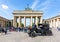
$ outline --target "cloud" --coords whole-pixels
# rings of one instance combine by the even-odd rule
[[[34,1],[31,7],[33,9],[36,7],[39,2],[39,0],[34,0]]]
[[[51,1],[50,0],[46,0],[46,1],[41,3],[38,7],[39,9],[44,11],[48,12],[48,11],[51,7]]]
[[[51,1],[47,0],[43,2],[37,7],[49,5],[51,3],[49,2]]]
[[[6,10],[8,9],[8,6],[4,4],[2,4],[1,7]]]

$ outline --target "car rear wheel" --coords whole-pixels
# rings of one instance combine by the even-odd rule
[[[33,37],[37,36],[36,35],[36,32],[32,32],[31,35]]]

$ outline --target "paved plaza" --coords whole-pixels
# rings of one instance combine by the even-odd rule
[[[28,36],[28,34],[23,32],[8,32],[8,34],[7,35],[1,34],[0,35],[0,42],[60,42],[60,31],[59,31],[56,29],[52,29],[53,35],[54,36],[38,36],[33,38]]]

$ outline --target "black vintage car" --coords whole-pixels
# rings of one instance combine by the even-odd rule
[[[33,28],[30,29],[28,33],[29,36],[34,37],[38,35],[41,36],[45,35],[46,37],[47,35],[50,36],[52,35],[52,31],[50,29],[48,24],[38,24],[38,29],[37,27]]]

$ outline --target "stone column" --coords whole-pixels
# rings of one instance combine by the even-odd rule
[[[52,29],[53,27],[53,19],[52,21]]]
[[[57,27],[59,27],[59,21],[57,17]]]
[[[17,27],[17,20],[15,16],[14,17],[13,22],[13,26],[16,27]]]
[[[36,25],[38,25],[38,19],[36,15]]]
[[[55,20],[53,20],[53,24],[52,22],[54,29],[55,27]]]
[[[58,27],[60,27],[60,18],[58,18]]]
[[[24,15],[24,27],[26,27],[26,17]]]
[[[1,19],[1,27],[3,27],[3,21]]]
[[[55,28],[56,28],[58,24],[57,23],[57,19],[55,19]]]
[[[52,20],[49,21],[51,21],[50,26],[52,29]]]
[[[36,20],[34,16],[34,22],[35,24],[35,20]]]
[[[31,15],[31,19],[30,24],[32,28],[32,17]]]
[[[21,16],[19,16],[19,27],[21,27]]]
[[[2,20],[2,26],[4,29],[4,20]]]
[[[5,23],[5,28],[7,24],[6,25],[6,20]]]
[[[42,16],[40,16],[40,22],[42,25]]]

